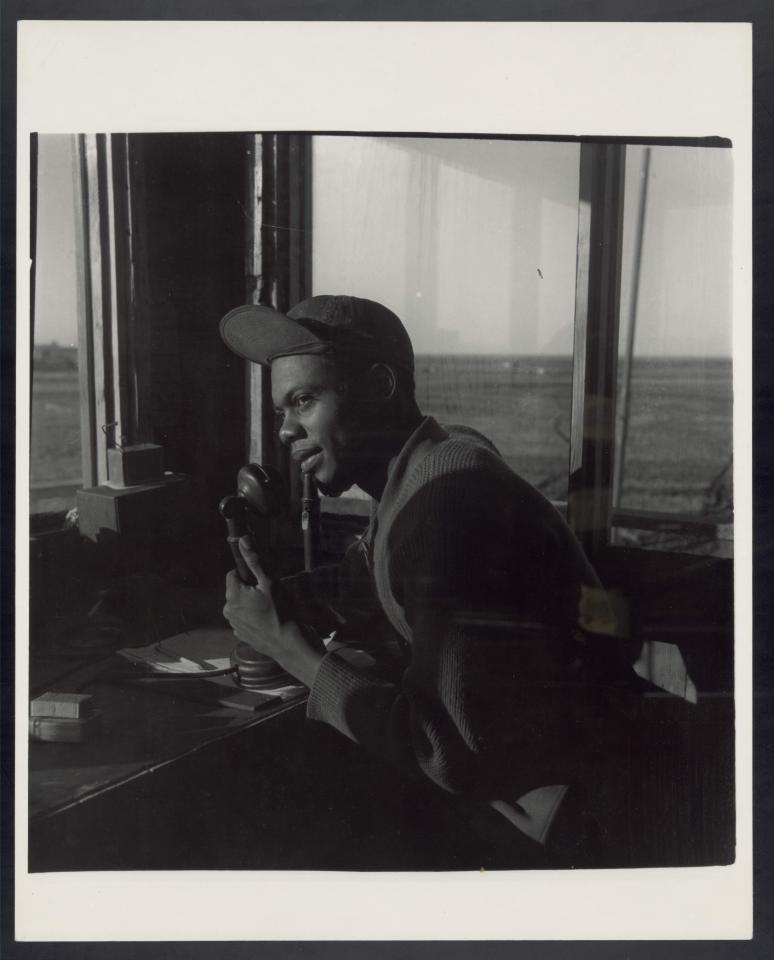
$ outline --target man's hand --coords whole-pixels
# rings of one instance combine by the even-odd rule
[[[248,567],[257,580],[254,586],[244,584],[234,570],[228,573],[226,580],[226,603],[223,610],[223,615],[231,625],[236,637],[250,646],[258,652],[270,657],[305,684],[311,686],[324,653],[322,646],[315,646],[303,633],[294,621],[280,622],[271,594],[271,583],[261,566],[249,538],[243,537],[239,542],[240,551]]]

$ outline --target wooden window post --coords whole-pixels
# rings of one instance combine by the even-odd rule
[[[311,136],[290,134],[251,135],[248,147],[248,190],[247,301],[273,307],[284,312],[311,294],[311,223],[312,215]],[[277,448],[268,374],[257,365],[248,365],[250,407],[248,448],[250,459],[274,465],[287,474],[288,466],[282,451]]]
[[[625,148],[623,144],[585,143],[581,145],[574,349],[574,365],[568,501],[568,520],[591,558],[609,543],[612,501],[615,436],[615,423],[624,194]]]

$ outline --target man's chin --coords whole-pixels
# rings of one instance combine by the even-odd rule
[[[338,497],[348,489],[352,485],[344,486],[340,484],[330,483],[320,480],[316,480],[315,484],[321,495],[328,497]]]
[[[350,479],[334,477],[326,479],[323,477],[315,477],[315,485],[321,494],[328,497],[339,497],[351,488],[355,482]]]

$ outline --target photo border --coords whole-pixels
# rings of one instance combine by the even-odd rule
[[[9,279],[8,263],[6,258],[7,242],[3,253],[3,293],[4,299],[3,303],[4,311],[4,315],[8,317],[8,304],[9,300],[7,292],[8,288],[6,281]],[[8,215],[8,208],[9,204],[7,191],[6,189],[8,182],[8,167],[5,163],[4,182],[3,209],[4,215],[4,237],[9,236],[7,231],[9,222]],[[3,558],[4,562],[4,568],[3,587],[7,589],[8,581],[8,571],[6,547],[7,540],[4,536],[4,554]],[[8,142],[6,122],[8,111],[6,102],[4,102],[4,112],[3,116],[4,126],[4,148]],[[7,692],[9,684],[8,683],[8,673],[5,669],[7,663],[7,659],[4,663],[3,681],[4,685],[4,692]],[[7,724],[8,716],[6,713],[3,717],[4,723],[4,738],[7,736],[8,725]],[[733,5],[734,11],[739,11],[740,16],[741,15],[744,4]],[[7,428],[7,419],[4,419],[3,425],[4,429],[3,434],[4,438],[8,437]],[[6,696],[3,699],[3,708],[6,712],[8,702],[10,698]],[[8,746],[8,741],[4,739],[3,747],[4,747],[4,756],[9,756],[5,748]],[[4,22],[4,41],[7,36],[7,18]],[[6,838],[5,828],[4,831],[4,854],[8,852],[8,848],[5,844]],[[8,405],[4,403],[4,412],[8,410]],[[591,5],[592,6],[601,7],[606,6],[601,4]],[[7,357],[5,350],[8,346],[4,343],[4,353]],[[4,508],[7,506],[7,499],[4,499]],[[8,512],[4,509],[4,516],[8,517]],[[135,8],[142,5],[137,3],[133,5]],[[4,479],[7,479],[7,472],[4,471]],[[4,487],[4,498],[7,491],[7,487]],[[7,804],[4,804],[4,810],[8,810]],[[484,955],[484,954],[477,951],[477,955]],[[4,897],[4,901],[6,905],[8,901]],[[682,4],[683,8],[690,5]],[[759,375],[758,382],[760,386],[760,373]],[[7,378],[4,384],[4,388],[7,384]],[[732,7],[731,3],[725,6]],[[7,91],[9,87],[5,86],[5,90]],[[343,954],[339,952],[337,955],[341,956]],[[6,461],[6,471],[7,471],[7,459]],[[5,156],[9,155],[4,151]],[[704,4],[700,6],[704,9]],[[6,337],[7,335],[7,326],[6,328]],[[531,955],[540,955],[534,953]],[[760,337],[760,329],[758,332]],[[253,4],[254,7],[258,5]],[[147,19],[151,19],[149,16]],[[535,943],[533,946],[537,946]]]

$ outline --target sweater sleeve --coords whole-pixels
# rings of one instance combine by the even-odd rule
[[[578,588],[562,572],[565,567],[560,556],[561,521],[550,506],[525,484],[517,490],[501,474],[462,469],[444,473],[420,485],[401,511],[389,538],[387,574],[391,593],[402,608],[411,638],[410,661],[398,684],[365,675],[333,654],[325,656],[309,696],[308,717],[329,723],[354,740],[407,769],[425,775],[448,792],[494,796],[503,780],[527,790],[547,771],[559,751],[565,755],[570,745],[566,718],[572,703],[572,657],[561,613],[569,601],[556,593]]]

